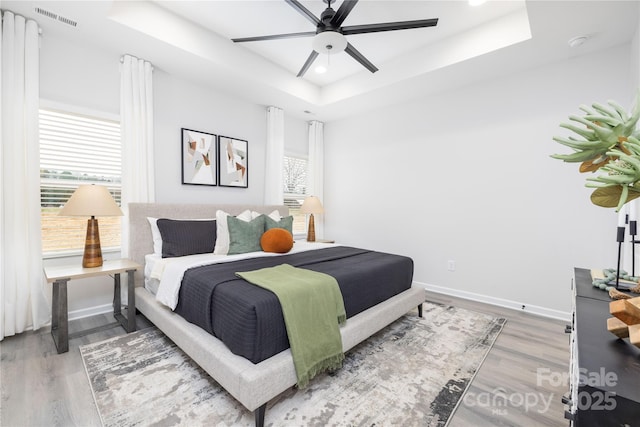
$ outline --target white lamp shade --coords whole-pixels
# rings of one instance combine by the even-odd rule
[[[307,214],[319,214],[324,212],[323,207],[319,199],[315,196],[308,196],[304,201],[301,207],[301,212]]]
[[[82,185],[81,184],[58,214],[64,216],[122,216],[123,214],[121,210],[105,186],[95,185]]]

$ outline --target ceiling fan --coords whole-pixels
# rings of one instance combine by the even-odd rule
[[[247,42],[282,39],[300,37],[314,37],[312,44],[313,50],[300,70],[296,77],[303,76],[320,53],[337,53],[344,51],[374,74],[379,69],[374,65],[348,42],[344,36],[358,34],[419,28],[436,26],[439,18],[429,19],[372,24],[345,26],[341,25],[359,0],[344,0],[336,12],[330,5],[336,0],[323,0],[328,6],[318,18],[306,8],[297,0],[284,0],[293,8],[316,26],[316,31],[271,35],[231,39],[235,42]]]

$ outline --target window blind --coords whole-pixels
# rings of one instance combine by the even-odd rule
[[[118,121],[50,109],[40,109],[39,115],[41,202],[43,253],[78,250],[84,247],[87,218],[58,216],[58,213],[78,186],[84,184],[105,185],[120,206],[121,182],[121,146],[120,125]],[[99,219],[101,246],[105,248],[120,246],[120,217],[105,217]]]

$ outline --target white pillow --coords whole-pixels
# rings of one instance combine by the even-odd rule
[[[219,209],[216,213],[216,242],[213,254],[218,255],[226,255],[228,254],[230,242],[227,218],[230,214]],[[259,213],[246,210],[235,217],[239,219],[248,222],[260,215]]]
[[[279,212],[278,210],[274,210],[274,211],[267,215],[269,217],[275,221],[278,222],[282,219],[282,217]],[[260,214],[256,212],[252,212],[253,215],[253,213],[257,214],[256,217]]]
[[[151,228],[153,242],[154,254],[162,255],[162,239],[161,234],[157,225],[158,218],[147,217],[148,222],[149,221]]]

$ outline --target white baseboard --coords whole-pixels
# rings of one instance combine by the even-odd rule
[[[106,313],[113,313],[113,307],[112,302],[108,304],[100,305],[72,311],[69,312],[68,317],[69,321]]]
[[[423,287],[428,291],[461,298],[511,309],[526,312],[544,317],[567,321],[571,321],[571,313],[534,305],[480,294],[443,287],[435,285],[418,282],[412,282],[416,285]]]

